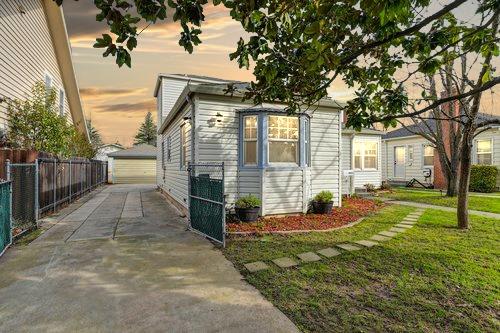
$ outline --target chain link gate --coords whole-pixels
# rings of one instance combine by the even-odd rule
[[[11,208],[11,181],[4,181],[0,183],[0,257],[12,243],[12,231]]]
[[[189,217],[190,229],[203,235],[225,246],[225,234],[226,230],[225,219],[224,171],[224,163],[213,163],[191,164],[190,162],[188,167],[189,181],[188,187],[189,193]]]
[[[37,166],[36,163],[28,164],[30,163],[20,164],[7,162],[7,179],[12,182],[12,216],[13,226],[16,234],[26,230],[31,230],[37,226],[38,178]]]

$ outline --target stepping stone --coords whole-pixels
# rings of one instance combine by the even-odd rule
[[[391,237],[384,236],[380,235],[375,235],[370,238],[371,239],[377,241],[386,241],[391,239]]]
[[[401,221],[417,222],[419,220],[417,219],[410,218],[406,218]]]
[[[414,221],[401,221],[400,224],[407,225],[414,225],[418,222]]]
[[[261,261],[256,261],[258,262],[253,262],[245,264],[244,265],[247,270],[252,273],[255,272],[268,269],[269,267],[267,264]]]
[[[410,214],[405,217],[409,218],[420,218],[422,214]]]
[[[272,260],[273,263],[282,268],[286,268],[296,266],[298,263],[292,259],[287,257],[282,257],[284,258],[280,258]]]
[[[321,260],[321,257],[320,257],[316,254],[312,252],[305,252],[307,253],[302,253],[297,255],[298,258],[305,262],[313,262]]]
[[[376,242],[371,241],[367,240],[359,240],[361,241],[357,241],[354,243],[367,247],[372,247],[378,245],[378,243]]]
[[[328,258],[336,256],[341,254],[340,252],[332,248],[327,248],[317,251],[320,254]]]
[[[413,225],[409,224],[398,224],[394,226],[400,228],[404,228],[408,229],[413,227]]]
[[[344,250],[349,251],[356,251],[361,249],[361,248],[352,244],[346,243],[342,244],[337,244],[336,247],[338,247]]]
[[[395,232],[399,233],[407,231],[407,229],[401,228],[393,227],[389,229],[389,232]]]
[[[382,231],[378,233],[380,235],[389,237],[393,237],[397,235],[397,233],[388,231]]]

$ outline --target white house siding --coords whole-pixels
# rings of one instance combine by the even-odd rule
[[[313,114],[310,123],[311,131],[311,165],[310,169],[311,193],[311,197],[323,190],[330,190],[334,195],[334,205],[340,206],[341,202],[340,183],[340,172],[341,168],[340,161],[340,157],[341,141],[339,112],[334,112],[330,109],[322,108],[318,108]]]
[[[404,138],[390,139],[382,141],[382,175],[383,179],[392,180],[399,180],[408,181],[415,178],[422,182],[426,180],[423,174],[423,152],[424,146],[430,144],[427,140],[419,136],[413,136]],[[398,146],[405,146],[405,177],[396,179],[394,176],[394,147]],[[413,145],[413,160],[409,160],[409,147]],[[429,181],[433,183],[433,172]],[[433,169],[433,167],[426,166],[425,168]]]
[[[380,187],[382,180],[382,150],[381,135],[351,134],[343,134],[342,137],[342,194],[349,194],[349,186],[350,184],[347,178],[343,176],[343,170],[353,170],[352,141],[377,141],[377,170],[354,170],[354,188],[361,188],[368,184],[372,184],[376,187]]]
[[[304,187],[303,170],[299,168],[295,168],[288,170],[271,169],[265,170],[265,176],[264,185],[265,191],[264,195],[265,201],[265,214],[273,214],[298,213],[303,211],[303,191]]]
[[[165,142],[164,163],[164,170],[160,162],[160,181],[158,184],[161,189],[175,199],[180,204],[187,208],[188,196],[188,173],[185,168],[181,168],[180,163],[181,150],[180,141],[180,135],[181,125],[188,123],[183,118],[192,116],[191,107],[188,103],[183,109],[165,130],[162,137],[163,142]],[[187,135],[187,160],[190,161],[191,151],[191,130],[188,130]],[[170,137],[171,143],[171,159],[169,163],[167,160],[167,138]],[[160,156],[159,160],[161,161],[161,149],[157,149],[160,151]],[[158,147],[162,147],[161,142]]]
[[[496,165],[500,172],[500,128],[493,128],[482,133],[477,136],[474,141],[473,148],[473,157],[472,159],[474,164],[477,163],[477,151],[476,140],[491,140],[492,144],[492,165]],[[500,173],[497,177],[497,188],[500,188]]]
[[[0,97],[6,97],[12,99],[26,99],[30,97],[33,85],[38,81],[44,82],[46,73],[51,75],[53,82],[52,86],[58,90],[63,88],[63,84],[46,18],[41,0],[1,0],[0,5],[0,38],[2,45],[0,49]],[[5,128],[7,115],[7,103],[3,102],[0,106],[0,128]],[[72,121],[69,110],[69,105],[65,94],[64,108],[68,121]],[[25,14],[19,13],[19,4],[24,8]]]

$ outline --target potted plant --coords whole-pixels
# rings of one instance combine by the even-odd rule
[[[333,196],[332,192],[328,191],[320,191],[314,198],[312,204],[313,204],[314,212],[318,214],[328,214],[332,211],[333,205]]]
[[[239,220],[243,222],[252,222],[257,220],[261,204],[261,200],[252,194],[248,194],[250,195],[239,198],[235,203],[235,208],[236,214]]]

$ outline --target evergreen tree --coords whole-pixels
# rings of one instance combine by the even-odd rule
[[[87,120],[87,127],[89,134],[90,141],[93,148],[97,151],[103,144],[102,138],[98,130],[94,127],[93,126],[90,120]]]
[[[152,117],[151,112],[148,112],[143,123],[141,125],[135,137],[134,145],[145,144],[156,146],[156,125]]]

